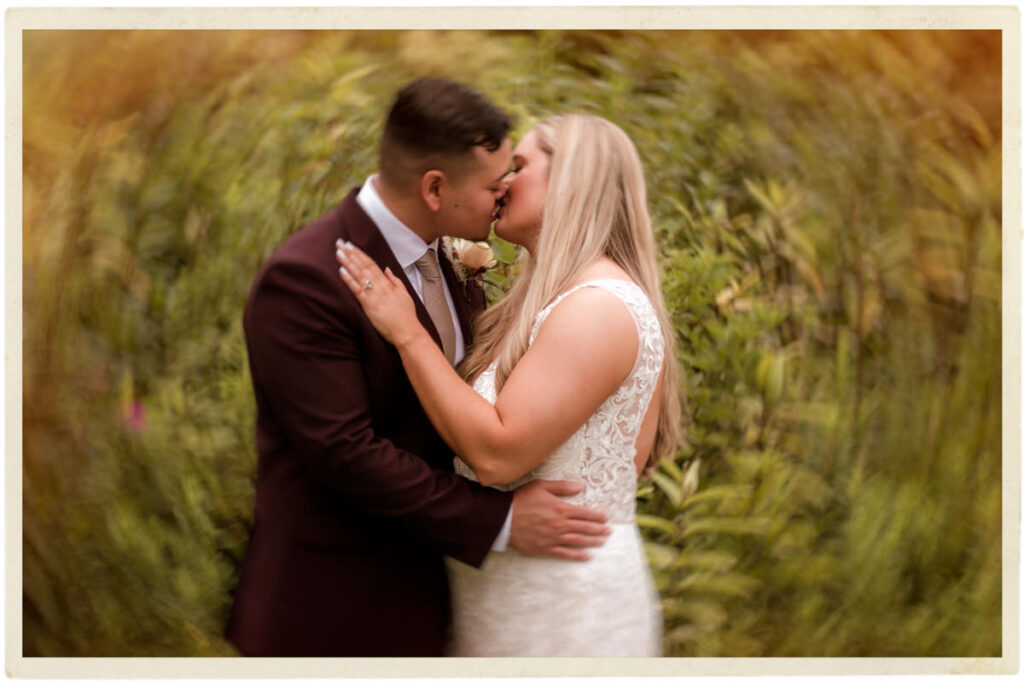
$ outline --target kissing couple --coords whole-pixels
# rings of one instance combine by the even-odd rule
[[[637,477],[678,448],[681,414],[673,333],[660,290],[643,171],[635,146],[616,125],[595,116],[568,114],[544,120],[511,147],[512,119],[482,94],[452,81],[427,77],[402,88],[389,111],[380,144],[379,170],[332,211],[290,236],[268,260],[255,280],[243,317],[256,404],[259,455],[254,520],[227,629],[227,638],[248,656],[659,656],[662,616],[635,517]],[[521,273],[503,300],[485,310],[485,293],[472,278],[460,278],[442,245],[444,236],[484,241],[493,222],[497,236],[522,246]]]

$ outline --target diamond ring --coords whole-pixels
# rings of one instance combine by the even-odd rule
[[[373,283],[368,279],[363,283],[362,288],[364,291],[368,291],[372,289],[373,287]]]

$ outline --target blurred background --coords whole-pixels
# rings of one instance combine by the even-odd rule
[[[235,654],[221,636],[251,517],[256,459],[254,410],[241,327],[242,308],[257,268],[286,236],[329,209],[373,171],[382,120],[397,88],[419,75],[443,75],[478,87],[517,117],[516,139],[547,114],[581,110],[613,119],[633,138],[641,154],[688,396],[688,444],[636,492],[665,617],[665,653],[680,656],[1000,656],[1001,648],[1001,41],[999,31],[668,31],[664,32],[460,31],[146,31],[24,31],[23,630],[25,656],[218,656]],[[492,298],[515,276],[515,249],[492,238],[501,262],[488,281]]]

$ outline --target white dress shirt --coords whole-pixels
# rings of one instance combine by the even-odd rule
[[[422,276],[415,262],[420,258],[428,248],[436,251],[438,247],[437,239],[428,244],[412,230],[398,219],[386,205],[376,190],[374,184],[377,175],[373,175],[365,182],[357,195],[356,200],[363,210],[376,225],[421,301],[423,297],[422,288]],[[446,279],[442,278],[443,288],[455,331],[455,365],[461,362],[465,355],[465,343],[451,294]],[[511,505],[504,524],[492,546],[492,550],[505,551],[509,542],[512,511]]]

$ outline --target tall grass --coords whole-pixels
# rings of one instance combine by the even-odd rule
[[[690,416],[688,445],[637,492],[666,620],[666,654],[714,656],[995,656],[1001,654],[1000,121],[998,33],[972,32],[28,32],[24,42],[24,638],[26,655],[221,655],[233,652],[220,636],[251,513],[255,417],[240,326],[242,304],[257,268],[283,238],[336,203],[373,171],[381,118],[396,88],[427,71],[480,87],[518,116],[520,133],[546,114],[581,109],[614,119],[633,137],[644,161],[664,270],[663,286],[676,324]],[[495,241],[503,264],[491,277],[495,296],[513,275],[511,246]]]

